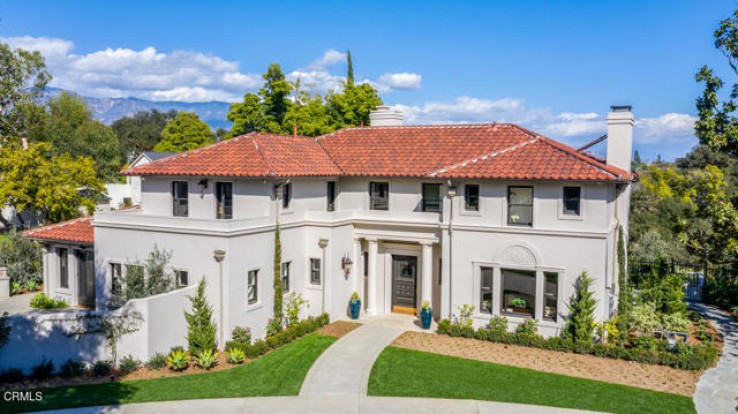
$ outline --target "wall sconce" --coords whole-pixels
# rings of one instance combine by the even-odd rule
[[[200,179],[197,184],[200,188],[201,197],[204,197],[205,189],[209,188],[208,187],[208,180],[203,178],[204,179]]]
[[[353,264],[352,260],[350,258],[348,253],[347,252],[343,258],[342,257],[341,264],[346,276],[350,274],[352,264]]]

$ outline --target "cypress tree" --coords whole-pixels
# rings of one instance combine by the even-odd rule
[[[627,288],[626,263],[625,258],[625,250],[623,228],[619,225],[618,232],[617,257],[618,265],[618,314],[623,315],[628,312],[630,304]]]
[[[579,277],[576,284],[576,291],[568,306],[570,312],[570,316],[565,327],[565,336],[575,341],[583,341],[590,342],[593,340],[594,326],[594,315],[596,302],[590,289],[592,281],[585,270]]]
[[[347,74],[347,85],[353,87],[354,85],[354,74],[352,60],[352,56],[350,50],[348,50],[347,53],[347,63],[348,67]]]
[[[279,224],[277,224],[275,231],[274,266],[274,300],[273,315],[275,319],[281,322],[283,318],[283,288],[281,278],[281,245]]]
[[[206,284],[204,276],[198,284],[197,293],[194,297],[190,296],[189,299],[192,305],[192,313],[185,312],[185,317],[188,324],[188,332],[187,337],[190,355],[197,355],[206,350],[216,350],[216,327],[212,320],[212,309],[205,297],[205,290]]]

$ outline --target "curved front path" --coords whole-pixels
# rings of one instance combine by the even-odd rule
[[[90,414],[94,413],[117,414],[175,414],[211,412],[221,414],[274,414],[289,413],[312,414],[338,413],[345,414],[436,414],[549,414],[581,414],[592,413],[587,411],[528,405],[468,400],[382,397],[304,397],[271,397],[189,400],[133,404],[118,406],[93,407],[62,410],[56,412],[68,414]]]
[[[723,353],[716,367],[707,370],[702,376],[697,384],[694,396],[695,406],[699,414],[720,414],[735,413],[738,406],[738,324],[733,317],[703,304],[691,303],[691,307],[710,320],[716,328],[723,336]]]
[[[375,361],[384,348],[405,331],[398,327],[379,325],[363,325],[340,339],[323,352],[310,369],[302,385],[300,393],[301,397],[339,396],[344,397],[353,397],[366,396],[369,376]]]

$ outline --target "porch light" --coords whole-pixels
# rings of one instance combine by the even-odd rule
[[[352,260],[350,258],[348,253],[346,253],[342,259],[341,264],[346,276],[348,276],[350,272],[352,264],[353,264]]]

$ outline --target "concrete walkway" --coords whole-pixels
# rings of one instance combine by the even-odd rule
[[[312,366],[303,383],[300,393],[300,397],[315,397],[328,396],[351,397],[366,396],[369,377],[373,365],[382,350],[405,330],[399,327],[375,324],[361,326],[340,339],[325,351],[321,355]]]
[[[379,397],[261,397],[257,398],[242,398],[176,401],[133,404],[117,406],[92,407],[62,410],[56,412],[67,414],[146,414],[150,413],[167,414],[199,413],[208,412],[223,414],[274,414],[289,413],[312,414],[337,413],[346,414],[398,414],[402,413],[423,414],[550,414],[584,414],[593,412],[577,410],[528,405],[468,400]]]
[[[8,299],[0,300],[0,316],[6,312],[11,315],[16,314],[26,313],[34,310],[30,305],[31,300],[38,292],[30,293],[17,295],[13,295]]]
[[[710,320],[716,328],[723,336],[724,343],[723,348],[723,353],[716,367],[708,370],[703,374],[698,383],[693,397],[697,411],[701,414],[720,414],[735,413],[738,406],[738,323],[730,316],[704,304],[692,303],[691,307]]]

